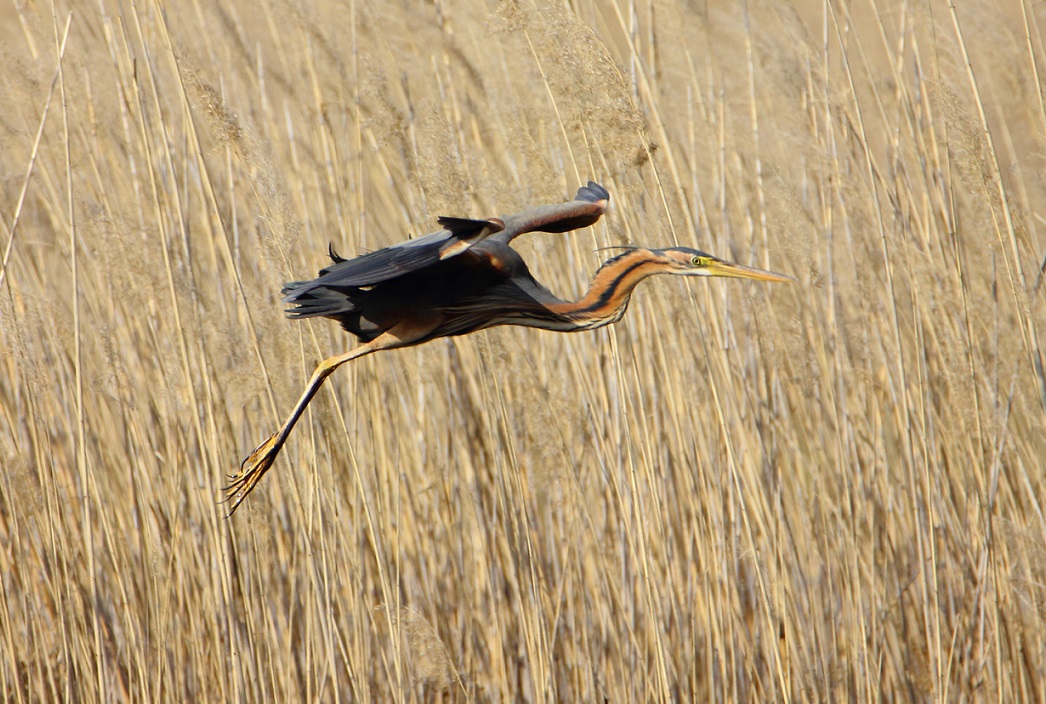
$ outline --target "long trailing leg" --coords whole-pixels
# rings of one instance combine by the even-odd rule
[[[402,324],[346,353],[325,359],[315,369],[308,384],[291,413],[281,426],[249,455],[242,463],[239,471],[230,477],[230,484],[224,488],[224,502],[230,503],[229,515],[230,517],[271,467],[295,425],[328,376],[345,363],[374,352],[411,345],[424,338],[436,325],[423,326]]]

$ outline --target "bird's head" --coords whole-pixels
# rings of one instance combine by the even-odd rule
[[[775,282],[783,282],[796,281],[792,277],[725,261],[705,252],[685,247],[673,247],[651,251],[660,267],[658,273],[686,276],[726,277]]]

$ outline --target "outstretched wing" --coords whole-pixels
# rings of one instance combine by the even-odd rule
[[[565,203],[535,207],[517,214],[504,217],[505,228],[494,235],[490,239],[507,244],[519,235],[535,231],[555,233],[562,233],[590,226],[600,219],[607,208],[610,197],[609,192],[602,186],[590,180],[586,186],[581,187],[573,200]]]
[[[503,229],[505,224],[499,219],[477,220],[459,218],[441,217],[437,220],[445,228],[440,231],[407,241],[351,259],[339,257],[331,248],[330,255],[334,263],[320,271],[316,279],[304,282],[290,282],[283,288],[284,302],[293,302],[296,297],[320,287],[360,287],[373,285],[431,265],[462,253],[474,244]]]

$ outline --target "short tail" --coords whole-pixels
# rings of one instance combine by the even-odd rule
[[[282,290],[283,297],[282,301],[289,306],[285,311],[288,318],[297,319],[315,317],[327,317],[334,318],[356,312],[357,308],[350,297],[343,292],[323,286],[317,286],[315,281],[287,283]]]

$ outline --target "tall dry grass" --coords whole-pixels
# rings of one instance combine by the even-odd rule
[[[0,163],[0,463],[0,696],[5,701],[718,701],[1043,700],[1046,696],[1046,455],[1042,271],[1046,234],[1043,7],[1029,2],[752,2],[394,3],[102,2],[7,3],[1,12]],[[797,286],[657,280],[642,285],[623,323],[592,334],[566,335],[506,328],[364,359],[335,375],[261,486],[230,521],[216,502],[225,478],[290,408],[316,361],[353,344],[332,322],[287,323],[277,297],[280,284],[320,268],[328,240],[348,255],[432,230],[435,215],[485,216],[567,198],[589,177],[610,188],[613,208],[597,227],[570,236],[534,235],[519,244],[536,274],[564,296],[580,295],[608,244],[682,244],[798,276]]]

